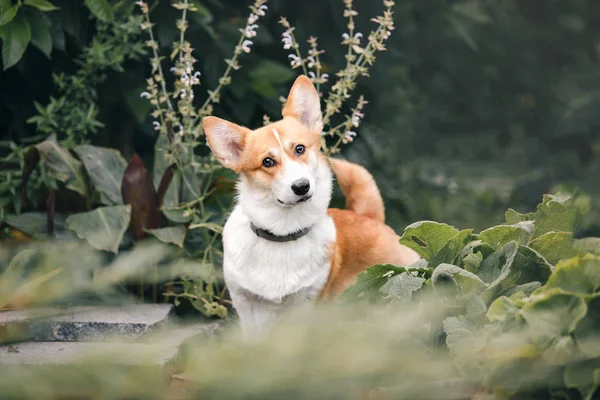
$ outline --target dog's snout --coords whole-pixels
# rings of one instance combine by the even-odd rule
[[[304,195],[310,190],[310,184],[307,178],[302,178],[295,181],[294,181],[291,187],[294,193],[299,196]]]

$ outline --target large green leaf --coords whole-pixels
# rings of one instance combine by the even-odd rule
[[[83,163],[95,190],[100,193],[102,204],[109,205],[114,205],[123,204],[121,189],[121,185],[124,172],[127,166],[127,162],[125,160],[117,150],[89,145],[79,145],[73,149]]]
[[[88,198],[88,188],[86,180],[85,171],[81,162],[71,155],[69,151],[58,144],[54,136],[51,136],[50,138],[36,145],[35,148],[39,151],[41,162],[43,162],[53,177],[58,180],[65,183],[66,187]]]
[[[425,281],[425,279],[417,276],[415,276],[408,272],[403,272],[392,277],[380,287],[379,291],[386,295],[386,299],[391,299],[392,301],[403,302],[409,301],[412,297],[412,293],[420,289]]]
[[[515,283],[519,276],[511,275],[511,269],[519,248],[518,242],[511,241],[486,258],[481,264],[477,272],[482,281],[488,283],[488,287],[483,294],[483,298],[488,304],[499,294],[501,290]],[[510,277],[511,279],[506,279]]]
[[[445,290],[450,283],[457,294],[462,295],[466,294],[473,290],[479,291],[485,289],[487,285],[476,275],[452,264],[441,264],[433,271],[431,279],[434,289],[438,290]]]
[[[451,238],[429,261],[429,267],[434,268],[443,263],[449,263],[454,264],[459,254],[469,242],[473,240],[472,229],[467,229],[461,231]]]
[[[104,22],[112,22],[114,19],[114,14],[111,6],[107,0],[85,0],[86,5],[94,16],[100,20]]]
[[[67,227],[75,232],[80,238],[84,239],[93,247],[97,249],[117,253],[124,234],[129,224],[131,213],[131,207],[128,205],[118,205],[120,206],[104,207],[98,208],[93,211],[71,215],[67,219]]]
[[[565,369],[564,374],[564,382],[567,387],[577,389],[581,395],[582,400],[589,400],[598,399],[594,396],[599,387],[600,389],[600,359],[594,359],[568,365]]]
[[[10,23],[15,17],[16,16],[20,6],[18,4],[10,5],[10,2],[4,2],[7,4],[2,4],[3,6],[1,10],[0,8],[0,27],[1,27]]]
[[[448,317],[443,322],[443,327],[446,334],[446,343],[449,350],[455,361],[458,368],[462,375],[474,380],[482,375],[481,367],[477,365],[475,357],[468,355],[473,354],[474,345],[476,342],[476,327],[463,315],[458,317]]]
[[[513,318],[514,316],[520,309],[512,300],[505,296],[499,297],[490,305],[486,314],[487,318],[492,322],[496,322],[498,321],[505,322],[509,319]]]
[[[4,222],[9,225],[34,238],[48,238],[48,214],[45,212],[30,212],[16,215],[10,215],[5,218]],[[65,217],[59,214],[55,214],[54,221],[54,230],[53,235],[58,238],[67,237],[74,237],[71,231],[65,231],[66,222]]]
[[[505,294],[507,289],[512,285],[529,285],[538,282],[544,285],[553,270],[553,266],[540,254],[534,250],[526,246],[519,246],[518,251],[515,257],[510,273],[501,286]]]
[[[0,38],[2,38],[2,56],[4,71],[15,65],[22,57],[31,39],[31,27],[29,22],[22,14],[18,14],[11,22],[4,26],[0,27]]]
[[[145,231],[149,233],[155,237],[159,240],[165,243],[172,244],[182,247],[186,236],[187,231],[184,225],[169,227],[154,229],[149,229]]]
[[[483,260],[477,272],[477,274],[483,281],[492,285],[496,285],[507,276],[517,253],[520,245],[514,241],[508,243]]]
[[[339,296],[338,300],[343,303],[352,303],[358,301],[374,301],[382,298],[384,294],[378,290],[393,276],[406,271],[406,269],[389,264],[379,264],[371,267],[359,274],[358,274],[356,283],[348,288]]]
[[[572,196],[563,194],[551,195],[548,194],[543,196],[543,202],[538,205],[535,213],[521,214],[511,209],[506,212],[505,216],[507,223],[514,224],[524,221],[535,221],[535,230],[533,236],[534,239],[547,233],[553,231],[559,231],[572,232],[577,218],[577,209],[570,201]]]
[[[400,243],[414,250],[425,259],[429,261],[453,238],[460,232],[456,229],[449,225],[431,221],[421,221],[412,224],[405,228],[404,233],[400,239]]]
[[[529,244],[529,247],[535,250],[547,259],[550,263],[554,264],[558,262],[559,260],[569,258],[575,255],[576,251],[573,247],[572,235],[571,232],[553,232],[544,233]]]
[[[559,289],[564,292],[585,295],[600,294],[600,256],[587,255],[582,257],[575,257],[558,263],[554,272],[549,278],[544,290]]]
[[[584,318],[578,323],[574,333],[574,335],[578,348],[589,358],[600,357],[600,296],[591,299],[588,303],[588,312]]]
[[[53,44],[51,31],[52,23],[48,16],[39,12],[30,14],[31,30],[31,43],[41,51],[49,58],[51,53]]]
[[[587,312],[587,307],[585,301],[579,296],[573,294],[563,293],[557,289],[539,294],[534,294],[523,307],[520,313],[527,322],[530,328],[529,332],[537,342],[544,345],[559,338],[559,337],[573,333],[579,321],[584,318]]]
[[[511,241],[515,241],[520,244],[526,244],[533,234],[535,227],[533,222],[529,221],[525,221],[510,225],[500,225],[484,230],[478,235],[480,240],[491,245],[496,250]]]
[[[27,5],[34,7],[41,11],[47,12],[49,11],[58,10],[59,8],[54,5],[50,2],[46,0],[24,0],[24,4]]]

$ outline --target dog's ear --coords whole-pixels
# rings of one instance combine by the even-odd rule
[[[245,128],[216,117],[209,116],[203,119],[203,126],[208,144],[218,160],[224,167],[232,169],[239,173],[241,167],[240,159],[244,148],[245,140],[249,130]]]
[[[291,117],[295,118],[305,126],[315,133],[321,134],[323,127],[319,95],[309,78],[303,75],[297,78],[292,87],[288,96],[286,104],[282,112],[283,117]]]

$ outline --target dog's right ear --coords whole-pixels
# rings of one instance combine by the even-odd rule
[[[246,137],[249,132],[248,129],[216,117],[209,116],[203,119],[203,124],[204,132],[206,136],[208,144],[218,160],[224,167],[240,172],[241,166],[240,160],[244,147]]]

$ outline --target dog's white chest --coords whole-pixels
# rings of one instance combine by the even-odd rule
[[[335,239],[335,227],[330,217],[324,216],[304,237],[287,242],[273,242],[259,237],[250,229],[249,220],[237,206],[227,221],[223,234],[225,258],[224,263],[225,278],[229,287],[239,287],[265,300],[276,303],[287,302],[297,303],[316,297],[326,282],[330,269],[332,245]],[[302,297],[295,299],[290,299],[290,297]]]

